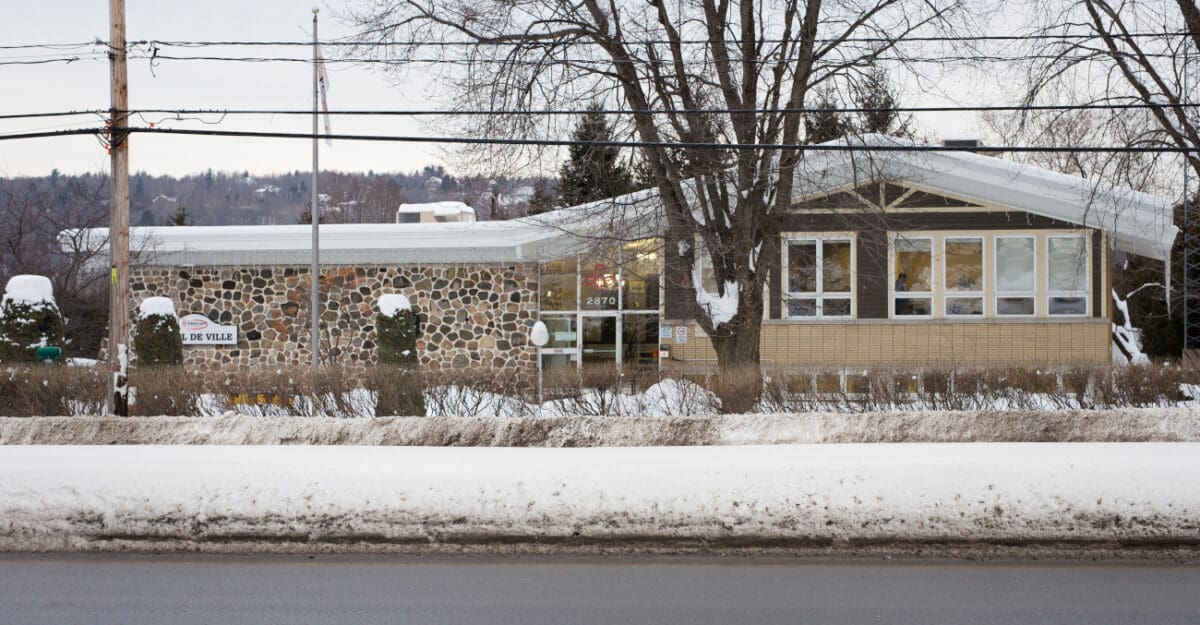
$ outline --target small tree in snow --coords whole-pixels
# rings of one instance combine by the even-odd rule
[[[377,393],[376,416],[386,416],[405,415],[424,416],[426,412],[422,386],[418,372],[419,360],[417,349],[417,341],[419,334],[419,316],[407,298],[400,294],[384,294],[379,301],[379,312],[376,325],[380,364],[396,367],[395,386]]]
[[[183,347],[181,333],[173,303],[168,297],[150,297],[141,304],[135,330],[134,341],[134,348],[140,364],[149,366],[164,365],[180,365],[183,360]]]
[[[37,348],[45,346],[63,346],[64,322],[54,299],[50,280],[44,276],[30,275],[17,275],[8,280],[3,299],[0,303],[0,362],[35,361]]]

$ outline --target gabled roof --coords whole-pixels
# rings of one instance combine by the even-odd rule
[[[1117,249],[1158,260],[1166,260],[1178,231],[1174,225],[1171,203],[1166,199],[1127,188],[1089,180],[999,158],[958,151],[891,151],[870,149],[919,145],[902,139],[876,134],[868,134],[832,141],[827,145],[846,145],[863,148],[850,151],[813,150],[806,153],[795,174],[795,198],[802,199],[870,182],[884,181],[899,184],[907,183],[976,202],[1027,212],[1106,231]]]

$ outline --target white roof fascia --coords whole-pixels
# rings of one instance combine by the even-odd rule
[[[1095,182],[1033,166],[967,152],[922,151],[918,152],[870,151],[871,146],[912,144],[901,140],[880,135],[866,135],[849,139],[864,150],[853,152],[814,151],[806,155],[796,173],[796,200],[842,187],[863,184],[877,180],[914,183],[934,190],[1106,231],[1110,234],[1117,249],[1158,260],[1165,260],[1179,230],[1172,224],[1173,212],[1169,200],[1127,188]],[[831,142],[845,144],[846,140]]]

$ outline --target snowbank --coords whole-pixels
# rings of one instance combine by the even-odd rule
[[[1144,409],[981,412],[972,411],[766,414],[678,417],[596,417],[562,416],[499,417],[495,416],[366,418],[276,417],[236,415],[213,417],[50,417],[0,418],[0,444],[107,445],[138,444],[195,445],[199,444],[236,445],[320,444],[325,445],[546,447],[744,445],[907,442],[1200,442],[1200,422],[1194,409]]]
[[[172,300],[167,297],[149,297],[142,302],[139,306],[139,319],[144,319],[151,316],[156,315],[167,317],[176,317],[176,311]]]
[[[701,543],[712,546],[970,542],[1194,545],[1200,542],[1195,524],[1200,512],[1200,444],[917,444],[571,449],[501,449],[341,447],[72,447],[28,446],[4,448],[0,456],[0,550],[211,549],[279,550],[290,544],[316,550],[325,546],[502,543]]]
[[[56,307],[53,291],[52,283],[47,277],[38,275],[15,275],[8,280],[3,297],[0,301],[0,307],[9,302],[21,303],[36,306],[43,303]]]
[[[384,294],[379,297],[378,303],[380,314],[386,317],[395,317],[399,312],[412,310],[411,304],[409,299],[403,294]]]

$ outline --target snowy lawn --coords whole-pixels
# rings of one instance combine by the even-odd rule
[[[834,443],[927,442],[1200,442],[1200,411],[1181,408],[1128,408],[1103,410],[871,412],[851,414],[824,412],[699,416],[495,416],[342,418],[227,415],[212,417],[0,417],[0,445],[209,445],[271,445],[284,444],[412,446],[550,447],[736,445]]]
[[[1200,543],[1200,443],[1047,444],[998,443],[994,444],[906,444],[546,449],[268,446],[0,446],[0,550],[159,548],[203,549],[236,543],[270,549],[272,544],[419,543],[668,541],[838,543],[845,541],[1023,541]]]

